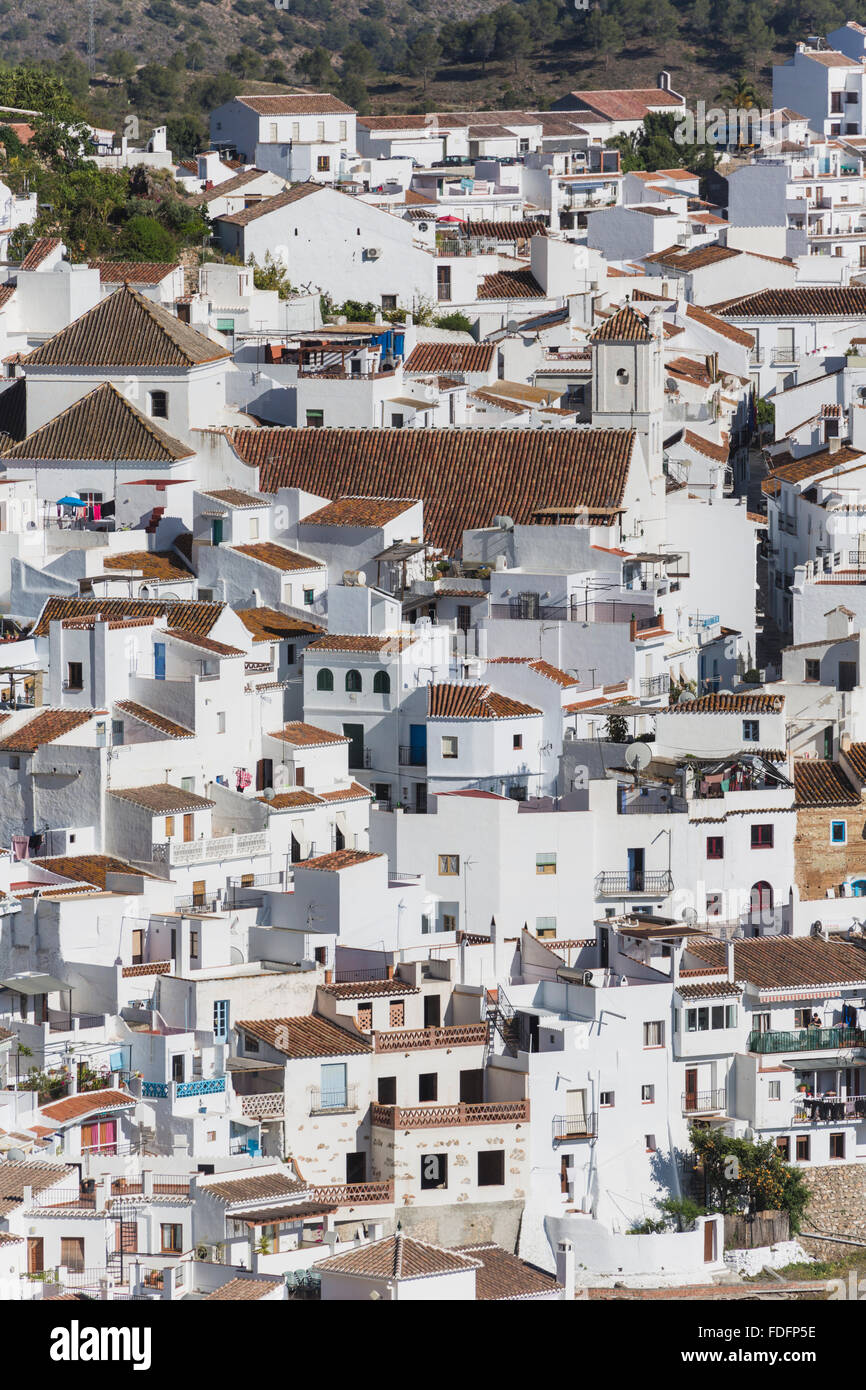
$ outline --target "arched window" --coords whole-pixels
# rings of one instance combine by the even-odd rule
[[[355,669],[350,669],[346,672],[345,683],[345,688],[347,692],[360,692],[362,689],[362,680],[360,672]]]
[[[750,898],[750,915],[752,925],[770,925],[773,921],[773,891],[771,885],[765,881],[760,881],[752,886]]]
[[[384,671],[380,671],[375,673],[373,687],[374,693],[389,694],[391,689],[390,675]]]
[[[334,687],[334,681],[333,672],[327,668],[321,668],[317,674],[317,690],[322,691],[333,691]]]

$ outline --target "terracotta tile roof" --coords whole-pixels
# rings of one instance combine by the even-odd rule
[[[542,508],[586,508],[589,515],[622,503],[634,449],[633,430],[451,429],[333,429],[325,428],[232,429],[226,434],[242,461],[259,470],[259,486],[270,494],[289,485],[320,495],[336,497],[352,493],[362,477],[370,494],[381,496],[413,496],[423,499],[426,535],[430,543],[454,554],[460,547],[464,530],[491,526],[494,515],[510,515],[518,525],[530,524]]]
[[[846,756],[856,774],[866,783],[866,743],[858,742],[850,745],[846,751]]]
[[[236,1028],[260,1039],[277,1051],[294,1058],[364,1054],[371,1052],[371,1041],[351,1033],[327,1019],[314,1015],[296,1017],[282,1017],[257,1020],[242,1020],[237,1023]]]
[[[116,708],[126,714],[164,734],[172,738],[194,738],[194,731],[178,724],[174,721],[136,702],[128,701],[116,701]]]
[[[686,428],[683,437],[684,443],[698,452],[716,461],[727,462],[730,451],[729,446],[725,444],[718,444],[703,437]]]
[[[127,282],[134,284],[158,285],[163,279],[179,268],[179,262],[171,263],[139,262],[126,261],[116,262],[100,260],[89,260],[88,264],[89,268],[99,270],[101,284],[120,284]]]
[[[319,1262],[316,1269],[364,1278],[411,1280],[481,1268],[481,1261],[469,1255],[439,1247],[398,1232],[374,1243]]]
[[[208,634],[227,605],[220,602],[206,602],[192,599],[172,601],[116,598],[110,599],[50,597],[46,602],[39,619],[30,632],[29,636],[48,636],[51,621],[60,620],[101,617],[108,622],[132,618],[167,618],[171,627],[190,633]]]
[[[215,640],[197,633],[191,633],[182,629],[166,628],[165,635],[183,643],[208,652],[221,657],[237,657],[249,655],[244,650]]]
[[[87,883],[102,890],[106,890],[106,878],[109,873],[114,873],[152,878],[156,876],[137,866],[109,854],[85,854],[36,858],[30,862],[50,873],[77,883]],[[55,887],[46,884],[45,891],[60,892],[61,885]]]
[[[339,999],[357,999],[364,1000],[380,996],[420,994],[420,989],[396,977],[392,979],[355,982],[347,982],[319,986],[323,991]]]
[[[26,378],[20,377],[7,385],[0,393],[0,430],[12,440],[18,442],[26,437]]]
[[[564,688],[570,688],[581,684],[578,680],[565,671],[544,660],[527,657],[494,657],[488,659],[488,664],[525,664],[530,669]],[[478,597],[487,597],[484,593]]]
[[[329,93],[305,93],[301,92],[272,95],[238,95],[234,100],[248,107],[261,116],[276,115],[355,115],[354,109]]]
[[[264,541],[228,547],[233,551],[283,572],[299,572],[326,568],[322,560],[302,554],[275,542]]]
[[[722,262],[741,255],[742,251],[714,244],[686,251],[676,245],[659,252],[644,257],[645,261],[669,266],[689,272]]]
[[[396,654],[413,644],[418,638],[412,634],[403,634],[389,637],[385,636],[338,634],[329,633],[309,644],[306,651],[339,651],[365,653],[380,653],[384,652]]]
[[[491,343],[423,342],[415,346],[404,364],[404,373],[474,372],[481,373],[490,371],[494,363],[497,350],[496,345]]]
[[[258,607],[235,611],[253,638],[254,642],[270,641],[296,635],[322,633],[324,628],[316,623],[291,617],[268,607]]]
[[[685,311],[686,317],[742,346],[752,348],[755,342],[754,336],[728,323],[716,314],[693,304],[688,304]]]
[[[809,286],[768,289],[726,301],[712,306],[713,311],[729,317],[783,319],[794,317],[817,318],[840,317],[858,319],[866,318],[866,286],[849,285],[845,286]]]
[[[687,1000],[695,999],[739,997],[742,991],[740,986],[735,983],[726,980],[701,983],[677,984],[675,987],[681,998]]]
[[[400,516],[416,503],[416,499],[406,498],[342,497],[301,518],[300,525],[319,525],[373,527],[381,527]]]
[[[20,264],[19,269],[25,271],[35,271],[46,257],[61,244],[61,238],[47,236],[38,238]]]
[[[124,285],[71,323],[23,359],[25,366],[106,368],[111,367],[188,367],[229,358],[230,353],[128,285]]]
[[[772,989],[866,982],[866,949],[851,942],[787,936],[751,938],[734,942],[734,973],[737,980],[748,982],[760,989]],[[724,967],[724,944],[708,938],[689,938],[687,945],[690,954],[698,956],[710,967]]]
[[[858,67],[862,65],[857,61],[837,51],[822,51],[808,50],[805,55],[810,60],[818,63],[826,67]]]
[[[322,792],[318,794],[321,800],[328,802],[336,802],[372,798],[372,791],[358,783],[353,781],[348,788]]]
[[[216,802],[166,783],[162,783],[135,788],[119,789],[111,788],[109,795],[150,811],[155,815],[169,814],[212,808]]]
[[[243,226],[321,191],[325,185],[307,182],[297,184],[271,197],[263,199],[234,214],[221,216],[214,220],[219,223]]]
[[[270,799],[260,796],[255,798],[273,810],[280,811],[305,807],[316,806],[320,804],[319,796],[303,788],[299,788],[287,792],[277,793]]]
[[[839,764],[831,761],[807,759],[794,761],[794,776],[797,806],[826,807],[845,805],[860,805],[861,799],[859,791],[852,786]]]
[[[547,294],[532,274],[531,270],[523,269],[514,271],[502,271],[484,276],[477,290],[477,299],[515,299],[546,298]]]
[[[212,1180],[200,1179],[197,1187],[228,1205],[271,1198],[282,1198],[305,1193],[309,1189],[304,1181],[281,1173],[259,1174],[242,1172],[236,1176],[230,1172]],[[250,1030],[251,1025],[240,1024],[238,1026]]]
[[[322,746],[341,743],[347,743],[351,741],[344,735],[333,732],[303,721],[292,721],[286,723],[281,729],[270,733],[268,736],[301,747]]]
[[[247,508],[269,507],[269,499],[265,497],[248,493],[236,488],[209,490],[202,493],[203,496],[214,499],[229,507],[246,509]]]
[[[108,381],[75,402],[38,429],[3,452],[5,459],[74,460],[119,460],[141,462],[174,462],[193,457],[193,451],[155,426]]]
[[[779,480],[793,483],[803,481],[826,471],[863,459],[864,455],[861,450],[853,448],[846,444],[842,444],[835,452],[825,449],[778,466],[766,482],[773,483]]]
[[[488,719],[507,718],[541,714],[540,710],[530,705],[499,694],[486,685],[430,684],[427,688],[427,718],[466,719]]]
[[[188,580],[193,577],[190,572],[178,564],[170,552],[144,551],[134,551],[104,556],[103,561],[103,571],[128,570],[141,575],[145,578],[171,581]]]
[[[192,195],[190,201],[193,206],[200,206],[223,196],[235,193],[261,177],[268,172],[257,168],[239,171],[233,176],[216,185],[202,190]]]
[[[12,752],[34,752],[43,745],[48,744],[82,726],[104,711],[86,709],[48,708],[42,710],[15,732],[0,740],[0,750]]]
[[[481,1266],[476,1275],[476,1301],[488,1301],[531,1300],[550,1297],[565,1291],[554,1276],[534,1267],[513,1254],[492,1243],[459,1246],[452,1252],[480,1261]]]
[[[664,108],[679,108],[683,103],[673,93],[658,88],[642,89],[581,90],[570,92],[569,96],[578,100],[581,105],[612,121],[633,120],[643,120],[649,111]],[[578,121],[582,117],[579,107],[568,114],[573,114]]]
[[[699,362],[684,356],[679,356],[665,361],[664,368],[665,373],[691,381],[702,386],[708,387],[712,385],[712,379],[704,362]]]
[[[590,335],[589,342],[636,342],[647,343],[653,341],[653,337],[648,328],[645,317],[627,305],[608,319]]]
[[[23,1200],[23,1189],[25,1185],[31,1187],[34,1193],[39,1193],[62,1180],[68,1180],[75,1172],[74,1167],[40,1162],[12,1161],[8,1160],[0,1163],[0,1200]]]
[[[0,286],[0,310],[11,300],[14,295],[17,287],[15,282],[9,283],[8,282]]]
[[[668,706],[657,712],[666,715],[684,713],[729,713],[744,714],[780,712],[784,710],[785,696],[756,693],[754,694],[711,694],[702,696],[687,702]]]
[[[94,1113],[128,1107],[134,1108],[137,1103],[135,1098],[125,1091],[107,1089],[76,1095],[41,1107],[42,1114],[50,1120],[60,1123],[83,1118]]]
[[[278,1280],[269,1281],[250,1278],[236,1277],[205,1295],[202,1301],[257,1301],[279,1288],[284,1281]]]
[[[372,861],[388,857],[380,853],[346,849],[342,849],[301,861],[295,868],[303,867],[303,869],[327,872],[338,872],[353,868]]]

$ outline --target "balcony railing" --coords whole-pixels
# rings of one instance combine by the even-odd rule
[[[210,837],[189,841],[168,841],[154,844],[152,852],[154,862],[164,862],[179,866],[189,864],[219,861],[236,858],[244,858],[269,852],[269,837],[266,831],[243,834]]]
[[[775,363],[782,365],[789,365],[797,363],[800,357],[800,351],[796,348],[780,348],[778,347],[773,350],[773,359]]]
[[[350,1112],[358,1110],[358,1087],[355,1083],[339,1090],[329,1091],[318,1088],[310,1088],[310,1115],[343,1112]]]
[[[427,755],[426,748],[417,748],[409,746],[399,745],[399,762],[401,766],[426,766],[427,762]]]
[[[866,1046],[866,1032],[857,1028],[831,1026],[788,1031],[751,1032],[748,1041],[748,1052],[759,1053],[809,1052],[820,1050],[836,1050],[846,1048],[861,1048]]]
[[[378,967],[358,968],[339,970],[334,971],[334,983],[359,982],[373,980],[387,980],[389,977],[387,965]]]
[[[685,1114],[698,1114],[724,1111],[726,1104],[726,1088],[719,1088],[703,1092],[684,1092],[682,1098],[682,1109]]]
[[[646,894],[657,896],[673,891],[673,880],[671,872],[667,870],[644,871],[603,871],[597,876],[596,891],[598,896],[621,897],[625,895]]]
[[[470,1045],[483,1045],[487,1039],[488,1025],[482,1021],[478,1023],[440,1027],[378,1031],[374,1033],[374,1050],[379,1053]]]
[[[175,898],[174,906],[176,910],[181,912],[188,911],[199,913],[215,913],[221,910],[219,897],[211,895],[200,895],[196,894]]]
[[[240,1096],[242,1113],[249,1118],[264,1120],[282,1118],[285,1111],[285,1092],[280,1092],[248,1094]]]
[[[750,352],[750,364],[755,365],[759,365],[763,363],[765,354],[763,348],[755,347]]]
[[[656,788],[638,788],[621,785],[619,789],[619,799],[618,810],[619,814],[662,814],[674,812],[685,813],[689,807],[686,799],[669,791]]]
[[[382,1202],[388,1203],[394,1201],[394,1186],[393,1179],[355,1184],[317,1186],[310,1189],[310,1201],[320,1202],[342,1206],[352,1206],[365,1203]]]
[[[597,1112],[582,1114],[557,1116],[553,1116],[553,1141],[572,1139],[595,1138],[597,1134]]]
[[[529,1120],[529,1100],[518,1100],[477,1103],[460,1103],[448,1105],[433,1104],[408,1108],[374,1103],[371,1107],[372,1124],[391,1129],[412,1129],[483,1124],[513,1124]]]
[[[204,1078],[176,1084],[176,1098],[185,1098],[225,1093],[226,1087],[226,1077]]]
[[[866,1120],[866,1096],[848,1097],[813,1097],[795,1096],[793,1124],[839,1123],[845,1120]]]
[[[640,682],[640,695],[645,698],[658,696],[669,693],[670,687],[670,676],[668,672],[647,678],[642,678]]]

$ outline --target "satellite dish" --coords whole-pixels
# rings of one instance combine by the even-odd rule
[[[698,919],[697,911],[693,908],[683,909],[682,918],[689,927],[695,925]]]
[[[733,696],[733,691],[729,689],[726,688],[717,690],[715,693],[720,696]]]
[[[685,704],[692,703],[695,697],[690,691],[682,691],[678,697],[677,704]]]
[[[17,1148],[8,1149],[6,1156],[7,1160],[11,1162],[25,1162],[27,1157],[24,1150]]]
[[[275,792],[271,786],[264,788],[261,794],[264,799],[268,801],[274,800]]]
[[[506,323],[506,331],[509,333],[515,333],[518,331],[519,325],[517,320],[512,318]]]
[[[629,769],[636,772],[645,769],[652,759],[652,751],[645,742],[635,742],[626,749],[624,757],[626,765]]]

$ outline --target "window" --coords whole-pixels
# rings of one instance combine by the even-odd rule
[[[422,1190],[447,1188],[447,1154],[436,1153],[438,1154],[421,1155],[421,1178],[420,1185]]]
[[[742,734],[743,742],[759,742],[759,720],[742,720]]]
[[[439,302],[446,302],[451,300],[451,267],[448,265],[437,265],[437,297]]]
[[[600,1107],[605,1108],[614,1107],[615,1103],[615,1091],[601,1091],[599,1101]]]
[[[805,659],[805,681],[818,681],[820,678],[820,659]]]
[[[260,1046],[259,1039],[250,1033],[244,1033],[244,1051],[248,1053],[257,1054],[260,1050]]]
[[[81,690],[83,687],[83,670],[82,663],[78,662],[67,662],[67,678],[66,685],[68,690]]]
[[[543,917],[536,917],[536,936],[541,939],[548,938],[553,938],[556,936],[557,920],[555,916],[545,916]]]
[[[385,694],[389,694],[391,689],[391,684],[390,675],[384,671],[379,671],[374,674],[373,687],[374,693]]]
[[[644,1084],[641,1088],[641,1103],[654,1103],[655,1097],[655,1089],[654,1084]]]
[[[389,1006],[389,1028],[394,1029],[402,1029],[405,1025],[405,1002],[402,1000],[392,1000]]]
[[[183,777],[181,780],[181,789],[186,792],[195,792],[195,777]]]
[[[124,744],[124,733],[125,727],[124,720],[120,719],[112,719],[111,724],[111,737],[112,745],[116,746]]]
[[[796,1138],[796,1157],[797,1161],[809,1162],[810,1158],[810,1136],[804,1135],[798,1135]]]
[[[846,842],[847,825],[845,820],[837,820],[830,823],[830,843],[844,845]]]
[[[364,1032],[372,1032],[372,1001],[366,1001],[357,1005],[357,1021],[359,1029]]]
[[[317,157],[317,172],[328,172],[330,169],[330,156],[321,155]]]
[[[357,693],[362,691],[362,680],[360,672],[356,669],[352,668],[346,672],[345,681],[345,688],[347,692]]]
[[[342,119],[339,123],[339,133],[338,137],[340,141],[345,141],[348,137],[348,122]]]
[[[536,856],[536,874],[552,875],[556,873],[556,853],[538,853]]]
[[[311,588],[303,588],[303,603],[308,606],[313,604],[315,601],[315,591]]]
[[[213,1032],[217,1040],[226,1040],[228,1036],[229,1022],[229,1000],[220,1001],[216,1000],[213,1007]]]
[[[505,1182],[505,1154],[503,1149],[498,1150],[480,1151],[477,1156],[477,1180],[478,1186],[502,1186]]]
[[[756,848],[773,847],[774,841],[774,826],[770,823],[762,823],[751,825],[751,848]]]
[[[781,1082],[777,1080],[768,1082],[768,1099],[771,1101],[779,1101],[781,1098]]]
[[[522,749],[523,745],[523,736],[520,734],[513,734],[513,749],[518,750]]]
[[[83,1272],[85,1268],[85,1243],[83,1237],[61,1237],[60,1265],[72,1272]]]
[[[795,1029],[805,1029],[809,1027],[812,1015],[812,1008],[799,1008],[794,1010],[794,1025]]]
[[[150,413],[152,418],[168,419],[168,395],[166,391],[162,390],[157,390],[149,393]]]
[[[832,1159],[845,1159],[845,1133],[831,1133],[829,1137],[829,1157]]]
[[[434,1072],[434,1073],[419,1074],[418,1102],[435,1102],[438,1098],[438,1074]]]
[[[724,858],[724,840],[722,836],[708,836],[706,842],[706,856],[708,860],[719,860]]]
[[[647,1134],[645,1137],[645,1146],[647,1152],[655,1152],[657,1147],[655,1136],[654,1134]]]
[[[174,1054],[171,1058],[171,1076],[173,1082],[182,1083],[185,1078],[185,1059],[183,1054]]]
[[[455,932],[457,929],[457,916],[453,913],[442,913],[442,925],[441,930],[444,932]]]
[[[664,1038],[665,1028],[664,1021],[643,1022],[643,1048],[658,1047],[664,1046]]]
[[[619,368],[616,373],[616,378],[620,385],[626,385],[629,383],[630,377],[628,370],[624,368]]]
[[[441,742],[442,759],[456,759],[458,756],[458,738],[454,736],[443,736]]]
[[[707,918],[720,916],[722,909],[722,895],[720,892],[706,893],[706,914]]]
[[[396,1076],[378,1078],[377,1093],[377,1100],[379,1104],[386,1105],[396,1105]]]
[[[190,934],[190,954],[192,958],[198,958],[199,954],[199,931],[196,929],[191,929]]]
[[[173,1223],[161,1223],[160,1227],[161,1247],[161,1253],[180,1253],[182,1249],[182,1236],[183,1228],[181,1224]]]
[[[300,140],[300,122],[295,121],[291,123],[291,140]]]
[[[324,412],[320,409],[308,409],[306,412],[306,426],[309,428],[320,428],[324,426]]]
[[[438,856],[439,874],[445,876],[455,876],[460,874],[460,859],[459,855],[454,855],[446,854]]]
[[[226,732],[226,713],[223,711],[217,711],[217,731],[220,735]]]
[[[382,294],[381,299],[381,306],[383,310],[391,311],[397,308],[397,294]]]
[[[788,1162],[790,1157],[790,1140],[788,1136],[779,1136],[776,1140],[776,1146],[781,1156],[785,1162]]]
[[[318,141],[324,141],[325,137],[325,122],[320,120],[317,124],[317,135],[316,137]]]

